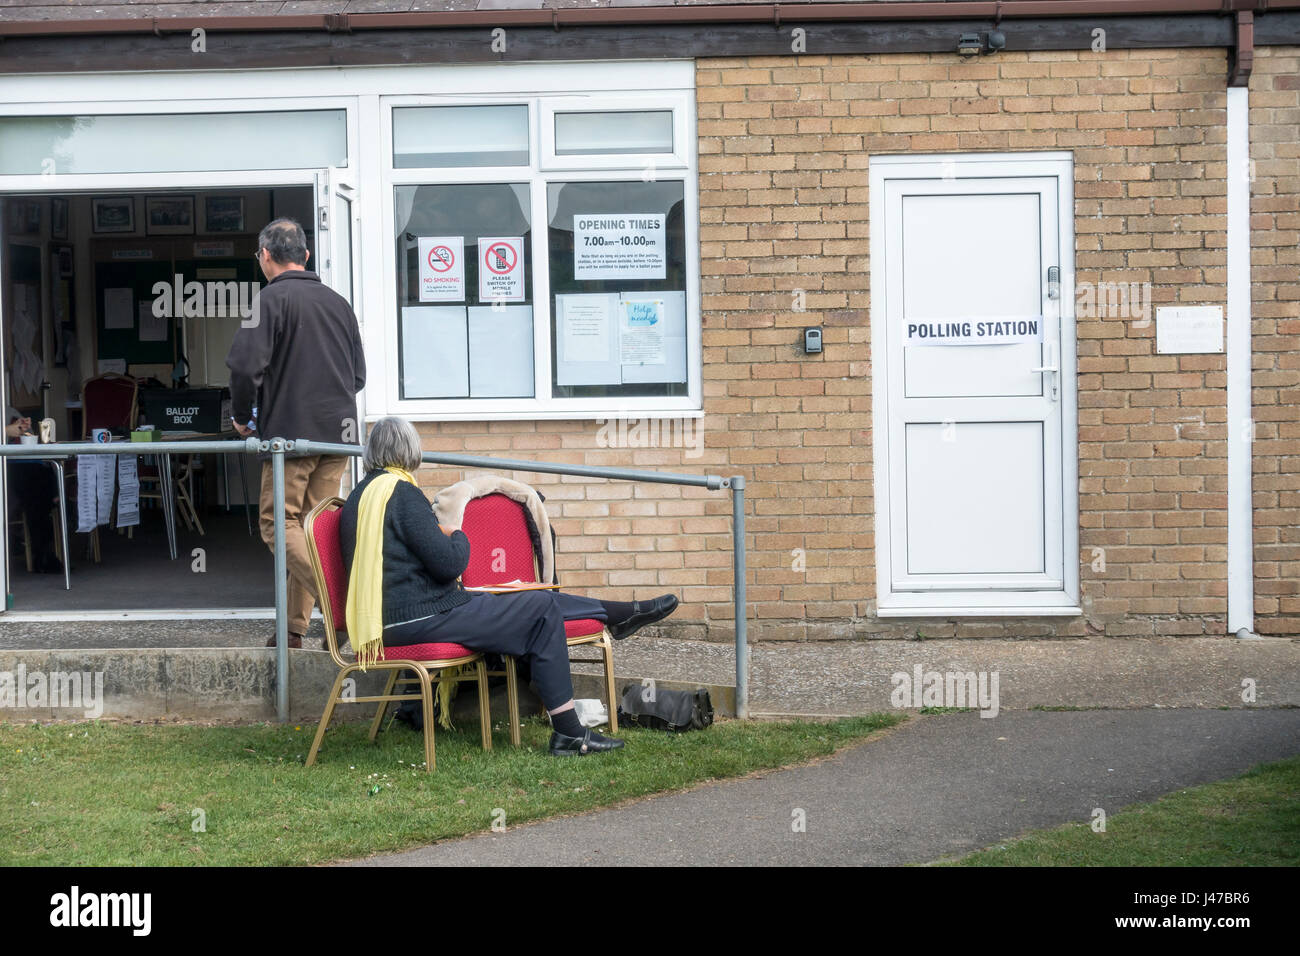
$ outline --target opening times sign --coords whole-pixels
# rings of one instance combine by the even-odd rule
[[[620,214],[574,215],[574,279],[585,280],[663,279],[666,275],[665,215],[661,214]]]

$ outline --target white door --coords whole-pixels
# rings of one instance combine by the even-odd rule
[[[1072,192],[1068,158],[1007,159],[973,157],[873,159],[871,184],[873,349],[876,403],[878,607],[882,613],[1041,613],[1049,607],[1070,611],[1077,602],[1074,507],[1073,337],[1067,290]]]
[[[322,281],[346,299],[362,323],[359,260],[356,250],[361,229],[357,186],[354,169],[331,167],[316,174],[317,253],[322,259],[316,266]],[[343,444],[358,444],[364,441],[364,393],[358,396],[358,419],[350,431],[344,428]],[[350,461],[351,483],[345,482],[345,488],[354,487],[361,477],[360,458],[354,456]]]

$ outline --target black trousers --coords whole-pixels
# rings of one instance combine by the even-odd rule
[[[564,626],[566,620],[593,619],[606,620],[604,606],[597,600],[556,591],[537,590],[498,595],[472,593],[468,603],[418,621],[384,627],[383,645],[394,647],[422,643],[454,642],[476,651],[506,654],[528,660],[537,692],[548,709],[554,709],[573,697],[569,658]]]
[[[7,464],[9,492],[16,504],[16,509],[26,516],[31,541],[34,560],[39,563],[53,554],[53,531],[50,516],[57,503],[58,488],[54,470],[47,462],[11,460]]]

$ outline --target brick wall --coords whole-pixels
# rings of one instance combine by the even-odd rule
[[[688,460],[681,449],[600,449],[594,422],[421,425],[428,448],[589,463],[745,474],[749,485],[751,635],[758,640],[911,636],[918,624],[875,620],[868,227],[868,156],[896,152],[1072,150],[1076,160],[1077,281],[1150,283],[1155,304],[1225,304],[1225,53],[1213,50],[1005,54],[962,62],[947,54],[698,60],[705,455]],[[1156,356],[1153,323],[1083,315],[1079,319],[1080,535],[1084,618],[922,623],[926,636],[1224,633],[1226,623],[1226,459],[1225,368],[1223,356]],[[548,497],[562,542],[560,568],[566,584],[639,597],[674,589],[684,598],[671,634],[731,639],[729,500],[719,492],[532,477]],[[824,325],[825,353],[804,356],[800,329]],[[446,469],[423,480],[435,488],[460,476]],[[1092,571],[1093,548],[1105,548],[1105,571]]]
[[[1253,374],[1255,595],[1256,629],[1260,634],[1300,634],[1300,328],[1300,48],[1264,48],[1257,51],[1250,87],[1251,154],[1254,166],[1252,189]]]

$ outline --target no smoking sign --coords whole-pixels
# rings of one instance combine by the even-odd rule
[[[430,250],[428,258],[428,263],[431,269],[438,273],[446,273],[454,267],[457,258],[453,250],[444,245],[439,245]]]
[[[479,300],[485,304],[496,302],[525,302],[524,277],[524,240],[520,237],[479,238],[478,244],[481,254],[479,273]]]
[[[418,241],[419,269],[419,302],[464,302],[466,297],[464,259],[464,239],[460,236],[442,236],[438,237],[420,237]]]

